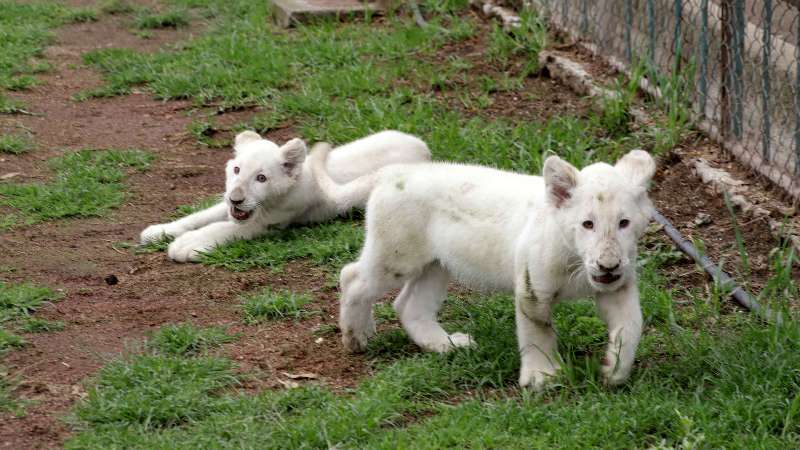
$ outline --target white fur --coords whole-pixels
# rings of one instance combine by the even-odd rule
[[[636,243],[648,224],[652,207],[645,191],[656,165],[646,151],[631,151],[613,166],[601,162],[579,170],[555,156],[546,160],[543,177],[522,175],[483,167],[443,163],[392,166],[378,171],[378,175],[349,183],[374,185],[366,210],[366,240],[359,260],[346,266],[341,272],[340,285],[342,293],[340,319],[344,345],[351,351],[362,351],[375,330],[372,314],[373,302],[393,289],[403,287],[394,304],[407,334],[423,349],[440,352],[473,343],[469,335],[446,333],[437,321],[437,313],[445,297],[448,281],[453,278],[472,288],[515,292],[517,332],[522,363],[519,384],[540,389],[559,368],[555,333],[551,324],[551,308],[559,301],[594,296],[600,315],[609,327],[609,343],[602,371],[606,381],[613,386],[625,381],[629,376],[643,325],[636,282]],[[325,158],[312,153],[312,168],[323,189],[332,185],[318,159]],[[592,221],[591,230],[583,224]]]
[[[234,147],[235,155],[226,165],[226,193],[223,201],[212,207],[172,222],[150,226],[143,231],[140,238],[142,243],[152,242],[164,236],[176,237],[168,249],[168,256],[176,262],[197,261],[202,253],[235,239],[249,239],[264,233],[271,226],[283,227],[291,224],[323,221],[365,204],[369,190],[364,190],[357,196],[338,197],[334,195],[323,195],[311,173],[310,162],[306,160],[306,145],[301,139],[292,139],[281,147],[251,131],[245,131],[236,136]],[[383,131],[342,146],[332,152],[325,169],[335,181],[345,183],[372,173],[389,164],[430,161],[430,152],[426,144],[416,137],[396,131]],[[234,214],[247,215],[237,219]]]

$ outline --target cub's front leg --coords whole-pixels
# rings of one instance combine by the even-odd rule
[[[168,223],[152,225],[143,230],[140,235],[140,243],[145,244],[156,241],[165,237],[177,238],[188,231],[194,230],[205,226],[211,223],[223,221],[227,219],[227,204],[223,201],[209,208],[197,212],[172,222]]]
[[[241,223],[230,221],[216,222],[199,229],[184,233],[169,245],[167,252],[169,257],[176,262],[198,262],[202,253],[207,252],[218,246],[237,239],[250,239],[264,232],[266,227],[253,222]]]
[[[639,299],[639,294],[636,281],[633,280],[616,292],[598,294],[596,300],[600,316],[607,324],[609,335],[609,342],[601,370],[607,384],[613,386],[624,383],[629,378],[642,332],[643,322]]]
[[[519,382],[521,386],[525,387],[529,386],[538,391],[543,389],[560,368],[557,352],[556,335],[552,326],[551,309],[551,298],[539,299],[532,291],[529,281],[529,276],[526,268],[522,273],[518,274],[515,281],[515,296],[516,322],[518,341],[518,346],[521,358],[521,366]]]

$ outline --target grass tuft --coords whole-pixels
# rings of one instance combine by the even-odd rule
[[[5,153],[18,155],[30,151],[32,148],[32,143],[30,139],[27,135],[19,134],[8,134],[6,135],[0,136],[0,153]]]
[[[0,323],[6,322],[20,318],[29,316],[34,312],[45,302],[59,299],[62,295],[49,288],[28,283],[14,284],[0,281]]]
[[[131,168],[142,171],[149,167],[152,156],[140,150],[108,150],[104,151],[82,150],[51,160],[51,166],[57,174],[50,183],[14,184],[0,184],[0,204],[16,209],[22,223],[30,224],[48,220],[72,217],[90,217],[103,215],[120,204],[125,197],[122,182],[125,176],[125,169]]]
[[[311,297],[307,294],[300,294],[289,291],[274,291],[268,287],[256,293],[246,296],[243,301],[241,306],[245,323],[250,324],[260,323],[266,320],[272,320],[290,318],[299,319],[310,312],[302,308],[312,301]]]
[[[93,425],[134,426],[146,430],[183,424],[206,417],[218,401],[217,396],[220,389],[235,385],[238,379],[233,373],[233,366],[230,361],[214,357],[185,358],[168,355],[143,355],[133,357],[129,360],[120,360],[112,362],[101,369],[98,375],[96,384],[88,390],[88,396],[76,407],[76,414],[79,419]]]
[[[292,260],[309,258],[316,264],[335,270],[354,258],[360,249],[363,238],[363,228],[360,224],[340,220],[309,226],[298,226],[285,229],[272,231],[260,238],[247,241],[236,241],[221,247],[216,248],[203,257],[203,263],[236,271],[243,271],[259,267],[280,270],[285,263]]]
[[[130,2],[126,0],[106,0],[100,7],[100,11],[105,14],[114,15],[119,15],[128,14],[132,13],[136,11],[136,7]]]
[[[64,18],[65,22],[70,23],[83,23],[96,22],[98,19],[98,14],[96,9],[92,8],[84,7],[86,8],[77,8],[68,10]]]
[[[160,13],[145,13],[137,17],[133,25],[138,29],[143,30],[150,29],[179,28],[184,27],[189,25],[189,21],[187,17],[187,12],[183,10],[173,10]]]
[[[62,331],[65,327],[65,323],[62,321],[50,321],[33,317],[29,317],[24,320],[19,328],[19,331],[29,333],[41,333],[58,331]]]
[[[23,347],[27,342],[21,337],[11,332],[6,330],[0,326],[0,355],[14,348]]]
[[[160,330],[152,335],[147,342],[147,348],[165,355],[184,356],[196,355],[237,339],[237,335],[229,335],[223,327],[217,327],[199,328],[189,323],[162,326]]]

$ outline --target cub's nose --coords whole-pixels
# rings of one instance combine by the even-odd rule
[[[603,265],[603,264],[598,263],[598,267],[601,271],[610,273],[613,272],[619,268],[620,264],[618,263],[612,267],[608,267]]]
[[[232,199],[231,197],[230,202],[234,205],[239,205],[243,203],[244,201],[244,199]]]

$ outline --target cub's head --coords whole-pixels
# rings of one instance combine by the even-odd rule
[[[226,168],[226,186],[225,199],[228,203],[230,216],[234,219],[240,221],[248,220],[259,206],[269,206],[280,200],[288,193],[298,180],[306,154],[306,144],[300,139],[292,139],[281,147],[251,131],[244,131],[236,136],[234,146],[235,153],[234,158],[228,161]]]
[[[641,150],[633,150],[623,157],[613,166],[603,163],[592,164],[579,172],[574,166],[555,156],[549,157],[545,162],[543,172],[546,188],[546,195],[551,211],[564,234],[566,242],[581,259],[583,272],[594,289],[601,292],[616,290],[635,277],[637,248],[637,240],[644,232],[654,209],[647,195],[648,185],[655,171],[655,162],[649,154]]]

